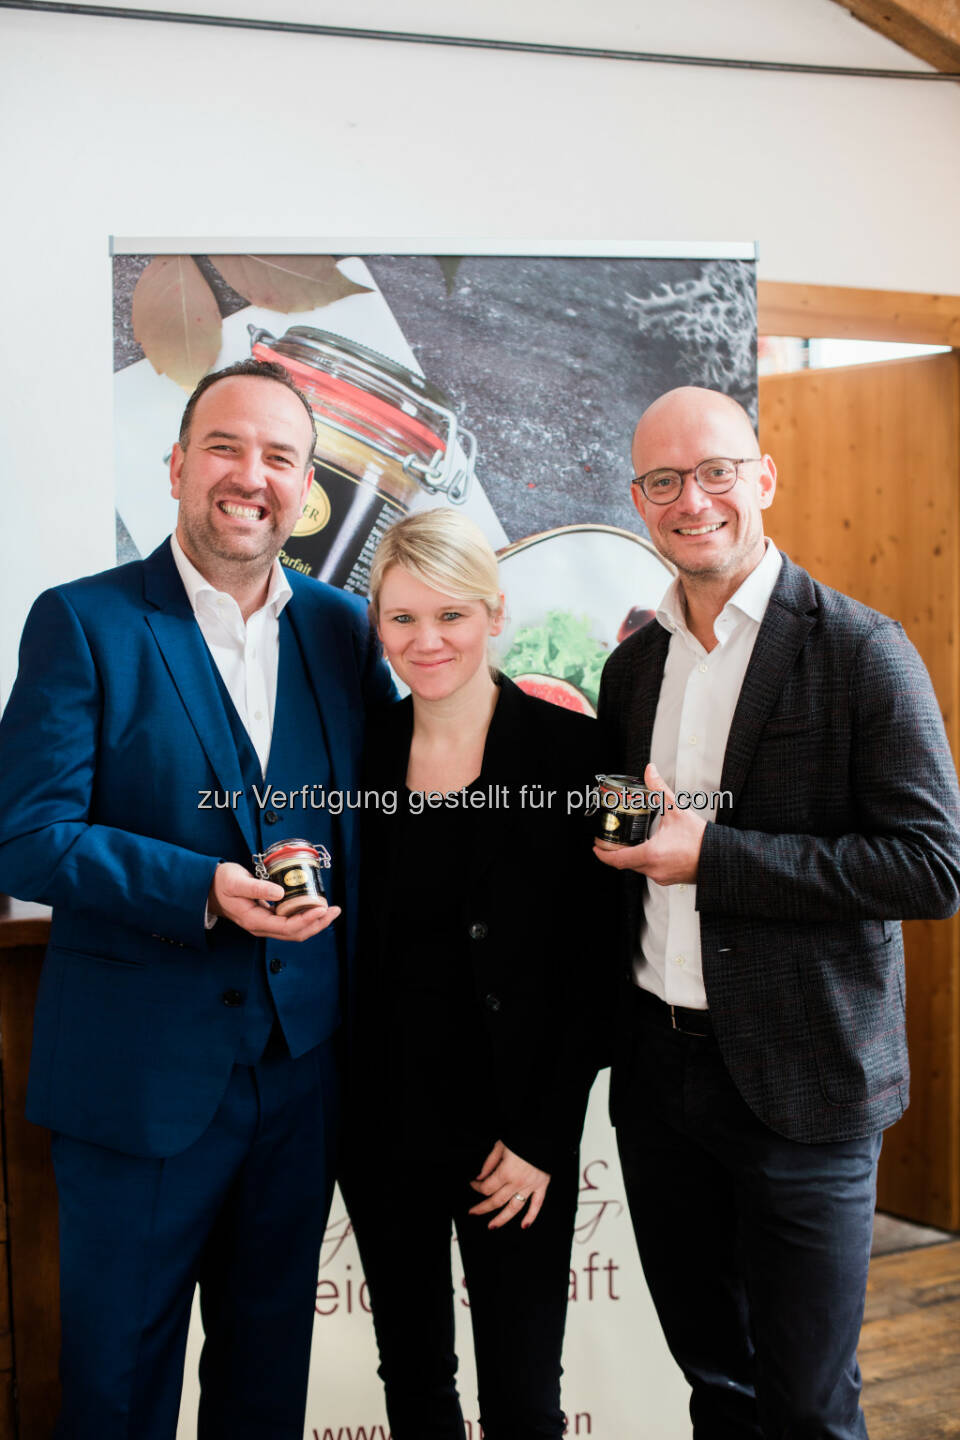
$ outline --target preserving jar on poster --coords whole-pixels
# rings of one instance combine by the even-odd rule
[[[473,435],[459,424],[447,396],[414,371],[348,338],[312,327],[294,326],[278,339],[259,327],[249,326],[253,358],[281,364],[308,399],[315,418],[316,442],[313,479],[303,513],[279,558],[286,566],[356,593],[367,595],[370,563],[378,543],[391,524],[405,514],[420,491],[445,495],[453,504],[464,500],[473,471],[476,447]]]

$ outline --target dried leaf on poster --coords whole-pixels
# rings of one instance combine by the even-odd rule
[[[338,270],[336,258],[329,256],[299,255],[290,256],[268,255],[209,255],[209,259],[232,287],[252,304],[284,314],[322,307],[349,295],[369,292],[370,288],[350,281]]]
[[[168,376],[187,391],[191,390],[216,361],[221,345],[221,315],[214,295],[193,259],[188,256],[162,256],[152,260],[138,280],[132,299],[132,318],[134,335],[155,370]]]

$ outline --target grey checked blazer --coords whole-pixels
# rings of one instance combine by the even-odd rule
[[[818,582],[785,558],[749,663],[729,735],[720,787],[734,796],[705,832],[697,883],[705,989],[718,1044],[732,1078],[752,1111],[775,1132],[805,1142],[853,1139],[881,1129],[898,1119],[908,1101],[901,919],[950,916],[960,904],[960,802],[956,773],[927,671],[899,624]],[[640,776],[646,763],[670,636],[655,620],[620,644],[605,667],[598,706],[619,766]],[[624,874],[623,958],[628,968],[642,914],[643,876]],[[615,1123],[629,1122],[620,1110],[615,1060],[610,1104]]]

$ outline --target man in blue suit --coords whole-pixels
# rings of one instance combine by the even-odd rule
[[[37,599],[24,630],[19,675],[0,727],[0,884],[12,894],[53,904],[55,914],[37,1004],[27,1115],[51,1129],[60,1204],[63,1407],[57,1435],[75,1440],[174,1440],[192,1295],[199,1281],[205,1335],[198,1434],[202,1439],[301,1440],[319,1251],[329,1206],[338,1111],[338,1032],[347,998],[356,915],[355,834],[351,810],[317,803],[356,784],[365,710],[395,697],[361,601],[281,568],[276,557],[299,516],[310,484],[314,433],[310,410],[281,367],[248,361],[203,379],[187,405],[170,472],[179,509],[176,533],[146,560],[56,588]],[[292,835],[326,845],[331,906],[281,919],[264,905],[284,892],[253,874],[253,855]]]

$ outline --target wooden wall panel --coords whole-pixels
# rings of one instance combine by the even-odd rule
[[[956,760],[960,754],[960,513],[960,364],[956,353],[883,364],[769,377],[760,380],[760,442],[779,466],[777,494],[766,523],[773,540],[817,578],[900,620],[930,669]],[[931,1224],[960,1229],[960,927],[956,918],[943,922],[911,922],[907,927],[908,1027],[913,1075],[911,1107],[899,1124],[888,1131],[881,1160],[880,1201],[882,1208]]]

